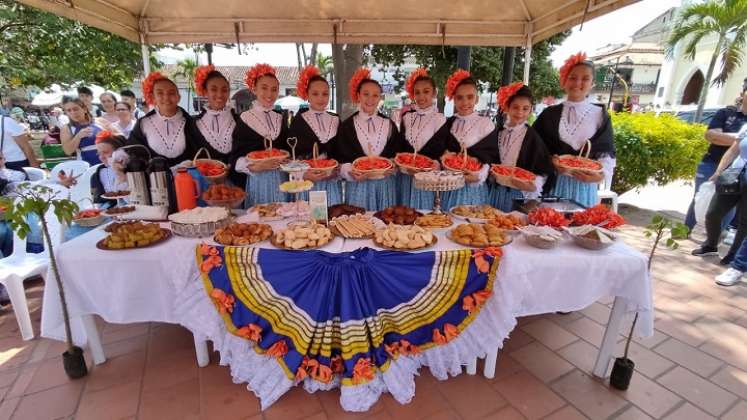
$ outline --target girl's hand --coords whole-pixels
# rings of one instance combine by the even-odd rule
[[[465,182],[470,183],[475,183],[479,181],[479,174],[475,172],[465,172],[464,179],[465,177]]]
[[[359,182],[367,180],[368,178],[367,174],[366,174],[355,169],[351,169],[350,174],[350,175],[354,180]]]
[[[720,175],[722,173],[718,172],[716,172],[706,181],[715,183]]]
[[[83,138],[91,136],[93,134],[93,130],[91,127],[87,127],[83,129],[82,129],[77,133],[75,137]]]

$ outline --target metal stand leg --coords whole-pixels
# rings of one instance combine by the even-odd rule
[[[89,348],[95,364],[101,364],[105,362],[106,358],[101,341],[101,339],[93,315],[85,315],[81,317],[86,334]]]
[[[610,363],[613,357],[612,355],[616,346],[617,338],[623,318],[625,305],[621,297],[616,297],[613,305],[600,349],[593,370],[594,375],[601,378],[605,377]]]

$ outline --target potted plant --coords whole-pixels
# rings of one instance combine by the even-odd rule
[[[87,368],[83,353],[83,349],[73,345],[69,316],[63,285],[59,272],[46,218],[47,211],[52,208],[58,221],[69,225],[79,207],[71,200],[58,198],[58,193],[51,188],[41,185],[33,185],[29,183],[22,183],[10,194],[0,198],[0,207],[4,207],[6,220],[10,228],[17,233],[20,238],[25,238],[31,230],[27,220],[28,216],[34,215],[40,219],[45,246],[48,251],[53,275],[58,287],[63,313],[66,337],[67,349],[63,354],[63,363],[66,374],[71,378],[79,378],[87,375]]]
[[[676,240],[687,238],[688,228],[684,224],[673,221],[657,214],[652,219],[650,223],[646,226],[645,235],[649,238],[653,237],[654,241],[648,257],[648,267],[649,271],[658,245],[667,233],[670,235],[666,238],[665,245],[671,249],[677,249],[679,245]],[[616,358],[613,367],[610,378],[610,383],[614,388],[627,391],[634,371],[635,363],[628,358],[629,347],[633,336],[638,317],[638,312],[635,315],[627,338],[623,357]]]

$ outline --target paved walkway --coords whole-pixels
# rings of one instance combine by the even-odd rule
[[[218,366],[214,354],[211,366],[201,369],[195,365],[191,335],[181,327],[163,324],[103,325],[103,338],[109,361],[93,368],[85,379],[70,381],[64,374],[60,357],[64,345],[44,339],[22,342],[10,307],[0,313],[0,419],[194,419],[328,419],[349,418],[394,419],[620,419],[747,419],[747,283],[729,288],[715,286],[712,278],[723,270],[715,261],[688,256],[694,242],[684,241],[680,250],[661,250],[654,262],[656,333],[653,337],[630,345],[637,370],[628,392],[613,391],[606,382],[592,377],[590,372],[610,309],[611,299],[603,299],[581,312],[523,318],[500,354],[496,379],[462,375],[443,382],[436,380],[424,369],[417,381],[416,397],[409,405],[400,405],[386,394],[367,414],[341,413],[337,391],[308,394],[297,387],[262,414],[257,400],[244,386],[232,384],[228,368]],[[641,228],[652,213],[624,206],[620,210],[632,224],[624,228],[625,240],[645,253],[650,245]],[[35,331],[39,332],[41,282],[30,283],[28,291]]]

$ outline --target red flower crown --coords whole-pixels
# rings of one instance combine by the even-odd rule
[[[517,82],[500,88],[497,93],[497,100],[499,105],[502,112],[507,112],[511,98],[524,86],[523,82]]]
[[[212,65],[205,65],[197,67],[194,72],[194,84],[195,92],[200,96],[206,96],[207,92],[206,93],[205,81],[209,73],[215,70],[215,66],[211,64]]]
[[[464,80],[472,76],[469,72],[463,69],[459,69],[454,72],[447,80],[445,87],[445,96],[450,99],[454,96],[457,86]]]
[[[142,85],[143,97],[147,104],[152,106],[155,102],[153,94],[153,91],[155,83],[160,80],[168,80],[168,78],[159,72],[155,71],[157,72],[152,72],[143,80]]]
[[[414,86],[418,78],[424,77],[429,78],[430,76],[425,68],[420,67],[413,71],[409,76],[407,80],[405,88],[408,95],[411,100],[415,100]]]
[[[349,94],[351,99],[354,104],[359,102],[358,92],[358,88],[364,79],[370,79],[371,71],[364,67],[360,67],[353,75],[349,83]]]
[[[256,81],[261,77],[267,75],[271,75],[276,78],[276,72],[275,68],[268,64],[263,63],[259,63],[250,68],[246,73],[245,78],[245,82],[250,91],[253,91]]]
[[[308,98],[308,92],[309,82],[313,77],[317,76],[321,76],[321,72],[316,66],[312,65],[308,65],[303,68],[299,76],[297,83],[297,96],[305,100],[309,99]]]
[[[572,55],[566,60],[562,66],[559,71],[559,82],[561,87],[565,87],[566,82],[569,75],[572,69],[577,65],[587,60],[586,54],[582,52],[578,52],[577,54]]]
[[[96,134],[95,139],[95,144],[96,144],[100,143],[109,138],[113,136],[112,132],[108,130],[101,130]]]

